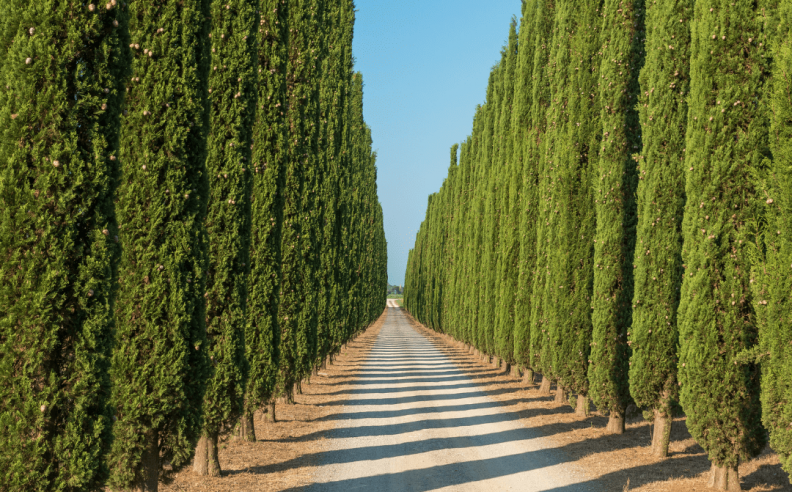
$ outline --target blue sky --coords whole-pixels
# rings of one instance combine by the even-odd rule
[[[388,243],[388,274],[390,284],[403,285],[408,252],[425,215],[428,195],[439,190],[448,169],[450,146],[464,140],[470,132],[476,105],[484,102],[489,71],[499,60],[501,47],[506,44],[511,16],[520,16],[521,0],[356,0],[356,23],[353,49],[357,70],[364,74],[364,117],[372,129],[374,148],[378,153],[378,190],[384,213],[385,232]]]

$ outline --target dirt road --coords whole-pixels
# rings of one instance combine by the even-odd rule
[[[447,357],[413,327],[399,308],[389,308],[387,319],[348,399],[338,425],[330,434],[310,491],[404,491],[459,490],[593,492],[592,485],[566,456],[538,432],[523,426],[518,419],[489,397]]]

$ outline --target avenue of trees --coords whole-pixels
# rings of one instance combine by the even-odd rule
[[[633,403],[654,421],[652,452],[666,457],[674,413],[684,410],[688,429],[709,455],[712,464],[711,487],[739,491],[738,464],[757,455],[769,441],[787,472],[792,473],[792,184],[792,0],[729,1],[713,0],[524,0],[520,23],[513,21],[500,61],[491,71],[485,102],[476,109],[471,136],[451,150],[451,164],[441,190],[429,197],[427,213],[408,260],[404,303],[409,312],[425,325],[454,337],[487,358],[521,369],[528,380],[541,373],[541,391],[548,395],[555,382],[557,402],[571,402],[580,416],[589,415],[591,403],[609,418],[608,431],[624,433],[625,411]]]
[[[353,0],[111,0],[99,2],[0,0],[0,491],[157,490],[159,480],[191,463],[198,474],[219,476],[218,439],[232,432],[240,439],[256,440],[252,414],[260,410],[275,422],[275,402],[291,402],[305,380],[383,312],[387,290],[386,247],[370,130],[363,118],[363,80],[353,69],[352,44],[355,12]]]

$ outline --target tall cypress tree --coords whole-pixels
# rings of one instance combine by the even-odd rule
[[[256,29],[258,3],[245,0],[213,0],[211,8],[212,68],[209,75],[210,129],[208,140],[207,170],[209,175],[210,191],[206,226],[209,237],[209,265],[207,273],[206,300],[207,340],[213,371],[205,392],[203,434],[196,448],[194,471],[199,474],[220,477],[221,471],[218,456],[218,437],[242,415],[247,365],[245,354],[245,332],[248,288],[247,278],[250,267],[251,192],[252,184],[251,150],[257,98],[256,75],[257,55]]]
[[[316,44],[319,34],[316,2],[312,0],[294,0],[289,4],[288,21],[290,32],[288,45],[286,90],[288,141],[285,174],[284,221],[281,238],[282,278],[279,318],[281,329],[279,390],[289,401],[293,401],[293,388],[307,373],[309,361],[313,362],[315,351],[316,315],[315,296],[315,207],[317,178],[316,173],[316,130],[318,102],[315,76],[317,72],[315,57],[319,56]]]
[[[514,80],[518,55],[517,20],[513,19],[510,28],[502,83],[503,99],[500,118],[499,141],[501,146],[500,161],[502,177],[500,185],[501,209],[501,227],[498,266],[498,287],[496,321],[496,353],[508,364],[514,364],[514,340],[513,336],[515,289],[519,273],[518,263],[519,259],[519,198],[522,182],[522,175],[515,159],[513,150],[514,142],[512,134],[512,114],[514,102]]]
[[[269,418],[275,419],[273,397],[278,371],[280,340],[280,327],[278,317],[281,268],[281,232],[283,224],[284,190],[286,174],[283,163],[287,145],[285,106],[286,59],[288,35],[288,2],[281,0],[262,0],[258,31],[258,62],[257,75],[258,105],[253,129],[252,164],[253,170],[250,257],[250,270],[245,345],[249,371],[240,434],[242,438],[252,442],[256,441],[253,417],[256,410],[271,403]]]
[[[638,173],[639,177],[637,198],[638,218],[635,260],[635,286],[632,325],[628,335],[632,353],[629,370],[630,392],[637,405],[654,413],[652,453],[660,457],[667,456],[672,421],[671,404],[678,394],[676,375],[678,342],[677,322],[676,317],[683,274],[681,255],[682,243],[682,221],[685,201],[684,142],[688,111],[687,100],[689,90],[690,22],[693,11],[693,1],[662,0],[647,6],[646,63],[640,74],[639,112],[642,132],[643,150],[639,160]],[[674,49],[668,49],[670,38]],[[658,254],[645,254],[647,250]]]
[[[591,396],[598,408],[609,415],[608,431],[621,434],[624,430],[624,412],[630,398],[628,384],[629,350],[627,343],[627,331],[631,323],[633,284],[633,257],[635,249],[635,236],[636,208],[634,198],[636,187],[636,171],[632,153],[640,147],[640,130],[637,113],[634,108],[639,88],[638,78],[643,61],[643,33],[644,15],[643,0],[606,0],[603,8],[599,89],[601,109],[602,140],[597,170],[594,174],[594,191],[597,222],[594,263],[594,281],[592,309],[593,337],[589,375]]]
[[[754,302],[759,329],[760,353],[769,355],[762,363],[761,395],[764,427],[769,431],[770,445],[778,453],[782,466],[787,473],[792,474],[792,432],[788,425],[792,420],[792,373],[790,369],[790,347],[792,340],[788,325],[792,309],[788,294],[792,283],[789,266],[792,262],[792,243],[789,238],[792,214],[792,179],[790,163],[792,156],[792,125],[792,105],[789,100],[788,82],[792,69],[792,1],[782,0],[779,4],[778,15],[779,27],[774,34],[773,47],[774,66],[770,107],[770,146],[773,156],[773,163],[766,183],[767,223],[763,238],[765,253],[764,263],[755,267]]]
[[[127,10],[115,2],[100,6],[60,2],[42,4],[11,0],[0,3],[0,234],[0,381],[0,465],[4,490],[96,490],[109,473],[103,458],[110,441],[110,382],[108,376],[118,255],[116,211],[113,200],[119,177],[119,139],[121,103],[128,63]]]
[[[553,163],[557,200],[553,246],[548,253],[550,266],[549,281],[554,300],[548,306],[547,320],[552,348],[552,364],[561,388],[577,393],[577,412],[584,416],[588,414],[588,363],[592,340],[591,303],[593,276],[593,241],[596,228],[592,184],[599,142],[597,136],[600,132],[598,94],[591,89],[596,86],[596,74],[599,67],[599,11],[602,5],[602,0],[594,0],[586,2],[558,2],[557,7],[559,49],[554,60],[557,70],[553,82],[555,104],[562,104],[566,108],[563,117],[554,118],[559,126],[554,147]],[[564,394],[560,388],[557,395],[560,401]]]
[[[536,164],[528,150],[534,143],[531,139],[534,129],[534,123],[531,114],[533,90],[533,61],[537,41],[533,28],[538,0],[530,0],[523,3],[523,9],[519,32],[519,47],[516,74],[512,130],[514,141],[515,160],[523,180],[519,200],[519,271],[516,290],[514,336],[514,361],[525,370],[524,378],[528,381],[533,381],[533,367],[530,362],[531,345],[530,332],[530,322],[532,299],[532,282],[536,261],[536,221],[538,176],[536,170]]]
[[[501,62],[492,69],[485,108],[486,120],[481,151],[479,158],[481,163],[484,189],[482,196],[483,221],[481,262],[482,262],[481,278],[482,286],[479,293],[480,313],[478,327],[480,331],[480,347],[488,357],[493,355],[495,350],[494,342],[495,308],[496,299],[494,295],[497,284],[497,256],[500,228],[500,202],[497,190],[500,183],[500,169],[496,157],[499,147],[497,125],[501,100],[503,95],[500,85],[505,63],[505,49],[502,49]]]
[[[209,2],[205,0],[176,0],[155,4],[138,0],[130,3],[130,39],[134,57],[132,79],[127,90],[127,116],[123,118],[120,156],[123,170],[118,200],[119,236],[123,247],[116,307],[117,330],[112,362],[113,398],[116,419],[111,456],[111,487],[156,490],[163,463],[169,463],[171,470],[177,470],[189,461],[201,428],[203,394],[209,371],[204,302],[208,247],[204,222],[209,191],[205,164],[208,121],[207,87],[209,62]]]
[[[536,264],[533,278],[530,325],[530,365],[533,370],[539,372],[543,375],[542,385],[540,391],[545,394],[549,394],[552,377],[552,361],[547,359],[542,347],[547,339],[545,317],[545,304],[547,283],[549,246],[552,183],[549,177],[545,154],[548,126],[547,113],[550,102],[549,80],[547,70],[554,33],[555,1],[547,0],[540,0],[535,14],[534,31],[536,42],[533,65],[533,85],[531,117],[534,129],[528,140],[527,149],[523,158],[536,163],[537,187],[535,199],[537,203],[536,219],[536,248],[535,252]]]
[[[696,2],[691,31],[691,75],[685,165],[687,172],[682,258],[685,270],[678,316],[680,351],[678,375],[681,384],[680,401],[687,416],[687,426],[693,436],[707,452],[713,465],[710,485],[720,489],[739,490],[738,462],[756,456],[765,444],[766,434],[760,423],[759,369],[753,362],[738,364],[734,356],[756,343],[757,332],[750,285],[750,244],[755,238],[755,222],[764,196],[756,190],[752,178],[768,154],[768,128],[764,94],[768,68],[768,40],[770,2],[741,2],[729,3],[701,0]],[[657,253],[647,248],[645,255]]]

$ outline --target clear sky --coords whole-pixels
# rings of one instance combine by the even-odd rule
[[[461,142],[470,134],[476,105],[484,102],[490,68],[499,61],[501,49],[506,42],[512,16],[520,17],[521,0],[355,0],[357,9],[353,49],[357,70],[362,72],[364,83],[364,116],[372,131],[374,148],[378,153],[378,190],[384,213],[385,232],[388,243],[388,275],[390,284],[403,285],[408,253],[425,214],[428,196],[440,188],[449,166],[451,145]]]

